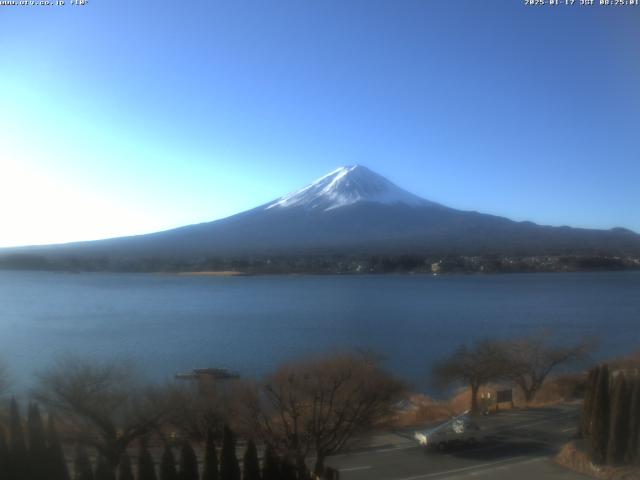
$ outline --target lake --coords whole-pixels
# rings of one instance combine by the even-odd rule
[[[264,375],[282,361],[312,352],[355,348],[372,349],[386,356],[386,365],[421,389],[425,387],[430,366],[460,344],[474,338],[516,336],[548,328],[564,339],[575,340],[587,335],[599,339],[597,358],[607,358],[640,349],[640,272],[425,276],[418,275],[209,277],[149,274],[65,273],[0,271],[0,357],[7,363],[18,386],[28,386],[35,372],[43,369],[58,355],[70,352],[102,358],[133,357],[151,378],[158,380],[195,367],[224,366],[246,375]]]

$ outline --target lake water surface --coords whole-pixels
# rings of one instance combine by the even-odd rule
[[[421,388],[425,386],[430,365],[460,344],[473,338],[515,336],[549,328],[562,338],[574,340],[586,335],[599,339],[599,359],[640,349],[640,272],[485,275],[467,276],[286,276],[218,277],[134,274],[19,272],[0,272],[0,356],[9,366],[17,385],[28,385],[34,371],[43,370],[56,355],[70,352],[100,357],[131,356],[155,379],[169,378],[176,372],[204,366],[225,366],[247,375],[261,375],[273,369],[281,361],[311,352],[350,348],[372,349],[385,355],[389,367]]]

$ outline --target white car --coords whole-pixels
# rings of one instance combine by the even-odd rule
[[[481,436],[481,431],[477,424],[473,422],[469,414],[469,410],[445,422],[434,428],[422,431],[416,431],[413,436],[423,447],[434,447],[440,449],[456,444],[473,444],[480,440]]]

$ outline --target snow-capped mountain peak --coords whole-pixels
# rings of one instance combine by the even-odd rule
[[[361,202],[370,202],[390,205],[401,204],[412,206],[427,206],[435,204],[421,198],[402,189],[380,175],[361,165],[354,165],[341,167],[320,178],[309,185],[301,189],[284,196],[267,205],[265,209],[297,207],[327,211]]]

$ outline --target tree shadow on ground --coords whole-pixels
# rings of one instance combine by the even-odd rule
[[[487,437],[486,439],[474,446],[455,446],[449,447],[441,451],[429,451],[428,455],[438,455],[444,454],[458,458],[470,460],[493,461],[515,457],[526,456],[531,457],[550,456],[556,453],[557,449],[550,445],[532,440],[507,440],[497,437]]]

